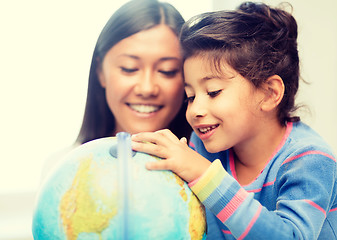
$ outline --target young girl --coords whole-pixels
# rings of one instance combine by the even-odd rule
[[[168,169],[173,171],[186,181],[207,209],[208,239],[337,239],[337,173],[336,160],[330,148],[319,135],[292,114],[296,108],[294,101],[299,81],[299,59],[297,49],[297,25],[295,19],[285,11],[262,4],[252,3],[244,3],[235,11],[224,11],[202,14],[188,21],[182,29],[181,40],[184,56],[185,89],[188,100],[186,116],[194,131],[192,135],[190,145],[195,151],[188,147],[184,138],[180,140],[168,130],[161,130],[154,133],[140,133],[132,136],[134,150],[146,152],[160,157],[164,160],[146,165],[150,170]]]

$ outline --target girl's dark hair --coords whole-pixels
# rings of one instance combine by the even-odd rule
[[[220,70],[223,59],[235,70],[245,78],[252,82],[257,89],[269,77],[275,75],[279,75],[283,80],[285,87],[284,97],[278,107],[278,120],[283,126],[286,122],[293,121],[299,121],[299,117],[292,116],[292,114],[297,108],[295,105],[295,96],[297,92],[299,84],[299,59],[297,47],[297,23],[293,16],[287,12],[278,8],[272,8],[262,3],[245,2],[240,5],[236,11],[222,11],[206,13],[196,16],[185,23],[180,36],[180,41],[182,46],[184,59],[197,55],[205,55],[214,61],[216,71]]]
[[[164,24],[171,28],[174,33],[178,36],[180,32],[181,28],[185,21],[179,12],[170,4],[153,0],[131,0],[118,9],[110,18],[101,32],[95,47],[92,59],[89,77],[88,89],[84,117],[80,131],[76,141],[78,143],[84,143],[91,140],[103,137],[111,136],[115,128],[115,120],[111,111],[106,102],[105,89],[100,86],[97,71],[107,52],[116,44],[120,41],[138,32],[152,28],[160,24]],[[171,123],[169,129],[179,137],[190,137],[191,129],[187,122],[185,117],[186,105],[184,104],[177,115]]]

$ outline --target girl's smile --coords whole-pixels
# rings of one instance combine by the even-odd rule
[[[204,125],[197,127],[198,126],[192,127],[197,130],[198,131],[196,131],[200,139],[204,141],[205,140],[209,139],[213,134],[219,126],[219,124],[214,124],[216,125]]]

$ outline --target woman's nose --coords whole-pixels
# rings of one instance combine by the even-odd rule
[[[145,98],[154,97],[158,95],[160,89],[153,73],[145,73],[137,83],[134,90],[136,94]]]

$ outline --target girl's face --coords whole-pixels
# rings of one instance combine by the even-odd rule
[[[187,59],[184,64],[185,84],[185,89],[188,100],[188,106],[186,116],[189,123],[195,132],[200,138],[209,152],[217,152],[248,143],[258,136],[258,126],[261,126],[261,114],[259,110],[259,104],[263,98],[263,92],[257,89],[247,80],[228,65],[224,63],[221,68],[222,74],[216,74],[216,71],[210,67],[212,63],[206,58],[195,56]]]
[[[106,94],[107,102],[115,118],[115,133],[123,131],[128,132],[132,134],[144,131],[155,131],[160,129],[167,128],[178,112],[182,104],[184,93],[182,75],[182,63],[178,39],[171,29],[165,25],[159,25],[151,29],[142,31],[122,40],[110,49],[103,60],[102,67],[98,70],[98,74],[101,84],[106,90]]]

